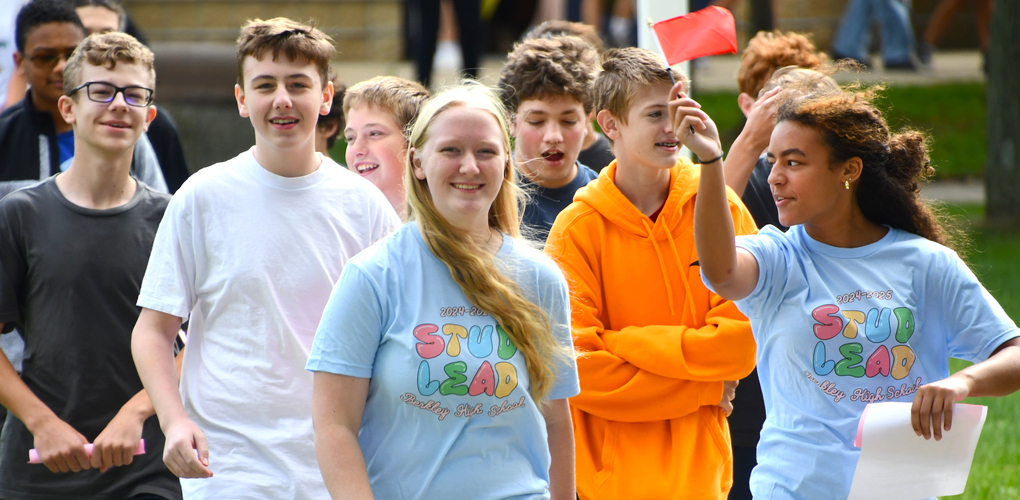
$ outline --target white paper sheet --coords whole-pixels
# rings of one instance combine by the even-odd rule
[[[957,495],[964,491],[975,451],[986,416],[987,406],[959,404],[954,405],[952,429],[944,432],[941,441],[927,440],[914,434],[910,419],[911,403],[886,402],[869,404],[862,416],[858,432],[858,443],[863,444],[848,500],[878,500],[882,499],[915,500],[944,495]]]

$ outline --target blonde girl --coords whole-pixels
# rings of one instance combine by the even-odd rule
[[[307,367],[315,373],[313,411],[320,468],[333,498],[574,498],[573,439],[567,399],[580,391],[572,358],[567,287],[559,270],[549,259],[520,241],[519,201],[504,110],[492,93],[479,84],[466,84],[436,95],[425,105],[410,132],[405,179],[410,222],[392,236],[349,262],[325,310]]]

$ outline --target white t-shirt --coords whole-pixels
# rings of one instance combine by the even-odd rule
[[[138,301],[140,306],[191,320],[180,389],[185,409],[209,440],[211,478],[181,480],[185,499],[328,499],[315,456],[311,413],[312,377],[304,368],[324,306],[348,259],[399,227],[398,217],[379,189],[325,157],[317,172],[298,178],[282,178],[260,167],[250,150],[233,159],[202,170],[191,177],[173,197],[158,230]]]
[[[545,421],[540,408],[530,396],[530,379],[524,358],[493,318],[470,303],[444,263],[425,245],[416,223],[410,223],[383,242],[351,260],[326,308],[307,369],[371,379],[359,439],[375,498],[386,500],[548,498],[550,455]],[[558,267],[546,255],[506,236],[496,258],[507,278],[517,283],[527,298],[547,313],[554,336],[565,353],[572,351],[567,283]],[[559,364],[548,398],[552,400],[574,397],[580,390],[574,357],[566,355]]]
[[[768,415],[757,448],[757,463],[749,483],[754,497],[778,500],[806,500],[847,497],[860,452],[854,443],[860,417],[869,402],[912,402],[919,386],[949,377],[948,357],[984,362],[998,346],[1020,334],[1020,330],[954,252],[927,239],[893,228],[880,241],[857,248],[838,248],[813,240],[799,224],[783,233],[768,225],[758,235],[737,237],[736,245],[751,252],[761,269],[754,293],[734,303],[750,320],[758,348],[757,369]]]

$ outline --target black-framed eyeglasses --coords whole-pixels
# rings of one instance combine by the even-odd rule
[[[88,97],[91,101],[101,103],[109,103],[113,101],[118,93],[123,93],[125,101],[128,105],[139,107],[144,107],[150,105],[153,99],[154,90],[148,88],[137,86],[120,87],[104,82],[88,82],[68,92],[68,97],[81,89],[85,88]]]

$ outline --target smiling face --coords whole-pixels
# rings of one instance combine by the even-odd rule
[[[516,139],[514,157],[518,168],[535,183],[546,188],[558,188],[570,183],[577,175],[577,157],[581,150],[587,131],[587,118],[583,104],[570,95],[559,95],[540,99],[528,99],[521,102],[514,117],[511,131]]]
[[[65,22],[54,22],[40,25],[28,31],[25,43],[25,52],[15,54],[16,61],[32,89],[33,104],[44,108],[54,106],[63,94],[63,72],[68,58],[85,36],[81,29],[74,24]]]
[[[88,96],[87,88],[83,88],[72,95],[60,98],[60,108],[65,120],[73,126],[76,143],[76,152],[87,151],[91,149],[99,152],[117,154],[130,154],[136,141],[147,129],[156,112],[152,105],[144,107],[131,106],[126,103],[123,92],[118,92],[110,103],[93,102]],[[147,68],[139,64],[131,64],[120,62],[113,69],[84,63],[81,68],[82,83],[91,82],[103,82],[119,87],[127,87],[134,86],[152,88],[151,73]]]
[[[615,130],[606,130],[614,142],[613,147],[618,163],[657,169],[669,169],[675,165],[680,146],[679,141],[672,131],[672,126],[669,122],[667,103],[671,86],[667,84],[656,84],[645,87],[643,91],[639,92],[632,103],[627,114],[627,124],[615,119]]]
[[[275,62],[270,53],[259,59],[249,56],[243,61],[244,87],[235,86],[235,95],[241,116],[250,118],[256,134],[256,148],[270,148],[282,153],[314,151],[315,130],[319,114],[328,114],[332,99],[332,84],[322,85],[318,70],[313,63],[303,60],[291,60],[282,55]]]
[[[488,228],[488,212],[502,185],[508,157],[503,145],[503,134],[499,123],[493,115],[482,109],[460,105],[455,105],[439,113],[429,126],[425,141],[420,150],[412,150],[415,178],[425,180],[437,211],[452,225],[464,230],[478,230]]]
[[[769,162],[774,164],[768,179],[777,206],[780,222],[788,226],[799,224],[823,224],[826,220],[841,217],[853,203],[853,192],[845,188],[844,181],[853,178],[837,165],[830,165],[830,151],[822,142],[819,133],[813,129],[792,121],[783,121],[778,123],[773,131],[767,153]]]
[[[358,105],[351,108],[347,115],[347,124],[344,134],[348,145],[346,151],[346,161],[350,170],[366,178],[380,189],[398,212],[403,213],[404,198],[403,181],[404,158],[407,146],[402,129],[392,114],[376,106],[368,105]]]

